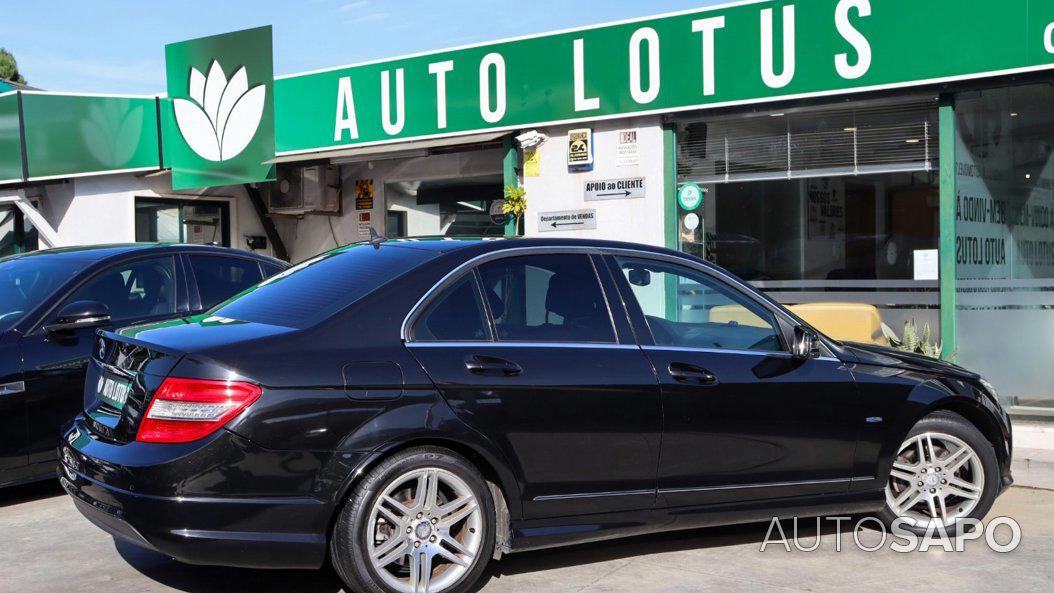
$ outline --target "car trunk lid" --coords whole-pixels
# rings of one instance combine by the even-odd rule
[[[89,428],[100,438],[115,443],[125,443],[134,441],[141,419],[155,390],[183,356],[181,352],[142,342],[134,338],[110,332],[102,332],[96,340],[88,369],[84,390],[84,409]]]

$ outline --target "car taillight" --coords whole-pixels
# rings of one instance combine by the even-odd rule
[[[160,443],[184,443],[200,439],[216,431],[261,396],[261,388],[251,383],[179,378],[170,377],[165,379],[157,390],[140,425],[136,439],[141,442]]]

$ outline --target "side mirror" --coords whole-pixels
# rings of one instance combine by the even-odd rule
[[[54,320],[43,327],[46,333],[65,333],[84,328],[100,327],[109,324],[111,317],[109,308],[101,302],[84,300],[73,302],[64,306]]]
[[[820,341],[819,336],[812,330],[801,326],[797,326],[794,331],[794,341],[791,352],[793,357],[799,360],[805,360],[817,357],[820,353]]]

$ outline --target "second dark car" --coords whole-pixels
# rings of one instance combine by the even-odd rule
[[[167,320],[205,310],[289,266],[285,262],[247,252],[207,246],[150,244],[128,244],[51,249],[0,258],[0,486],[54,476],[58,440],[61,427],[83,408],[82,389],[96,330],[149,321]]]
[[[99,336],[85,388],[85,409],[63,436],[61,481],[85,516],[114,535],[192,563],[274,568],[319,568],[327,557],[352,590],[382,592],[465,591],[475,584],[488,560],[504,553],[663,530],[770,519],[773,515],[873,512],[921,533],[983,516],[1010,481],[1010,425],[992,390],[981,378],[956,366],[891,350],[830,340],[754,289],[706,262],[668,250],[623,243],[529,239],[512,241],[379,242],[342,248],[310,260],[206,314],[180,321],[135,327]],[[114,399],[112,384],[128,394]]]

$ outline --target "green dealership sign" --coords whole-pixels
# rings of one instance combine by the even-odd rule
[[[170,44],[165,47],[168,90],[164,113],[166,163],[172,167],[172,188],[181,189],[275,180],[273,160],[275,152],[272,47],[271,26],[253,29]]]
[[[64,94],[21,91],[0,94],[0,184],[79,175],[172,168],[174,189],[274,180],[274,156],[313,153],[345,147],[655,113],[663,113],[894,88],[1054,69],[1054,0],[771,0],[744,2],[273,78],[271,28],[265,27],[166,45],[167,98]]]
[[[1050,68],[1054,63],[1054,2],[1048,0],[873,0],[784,0],[744,3],[332,69],[279,78],[276,82],[278,154],[291,154],[359,144],[657,112],[663,112],[896,87],[1000,73]]]

